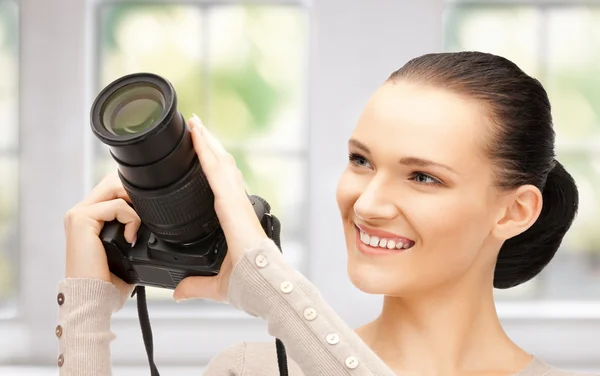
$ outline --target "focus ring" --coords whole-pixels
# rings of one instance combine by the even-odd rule
[[[130,197],[136,211],[145,225],[158,237],[165,241],[180,243],[187,243],[195,241],[213,232],[219,226],[218,221],[214,208],[214,196],[197,159],[195,159],[194,164],[185,176],[172,185],[155,191],[139,190],[129,184],[122,178],[124,186]]]

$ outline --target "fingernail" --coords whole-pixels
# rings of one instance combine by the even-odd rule
[[[194,124],[199,127],[203,126],[203,124],[200,118],[194,113],[192,113],[192,116]]]
[[[133,248],[135,246],[137,239],[137,235],[135,235],[131,244],[131,248]]]

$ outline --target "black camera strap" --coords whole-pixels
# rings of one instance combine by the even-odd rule
[[[144,286],[136,286],[131,296],[137,295],[137,309],[144,343],[152,376],[160,376],[154,361],[153,350],[153,340],[152,331],[147,308],[146,293]],[[281,251],[280,236],[281,225],[277,217],[270,214],[266,214],[265,219],[266,223],[265,228],[268,237],[272,239]],[[282,341],[276,338],[276,349],[279,372],[280,376],[288,376],[287,357],[285,347]]]

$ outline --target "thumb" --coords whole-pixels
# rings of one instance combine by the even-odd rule
[[[216,301],[222,301],[219,292],[219,276],[210,277],[194,276],[192,277],[187,277],[179,283],[174,291],[173,295],[174,301],[179,302],[185,300],[200,298],[210,299]]]

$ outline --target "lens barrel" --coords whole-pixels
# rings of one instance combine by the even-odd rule
[[[91,128],[96,137],[109,148],[113,159],[117,162],[120,177],[142,222],[158,237],[165,241],[182,245],[192,243],[209,235],[219,227],[214,207],[214,196],[199,163],[185,119],[178,111],[176,93],[170,82],[160,76],[149,73],[135,73],[120,78],[109,84],[99,93],[92,106],[91,113]]]

